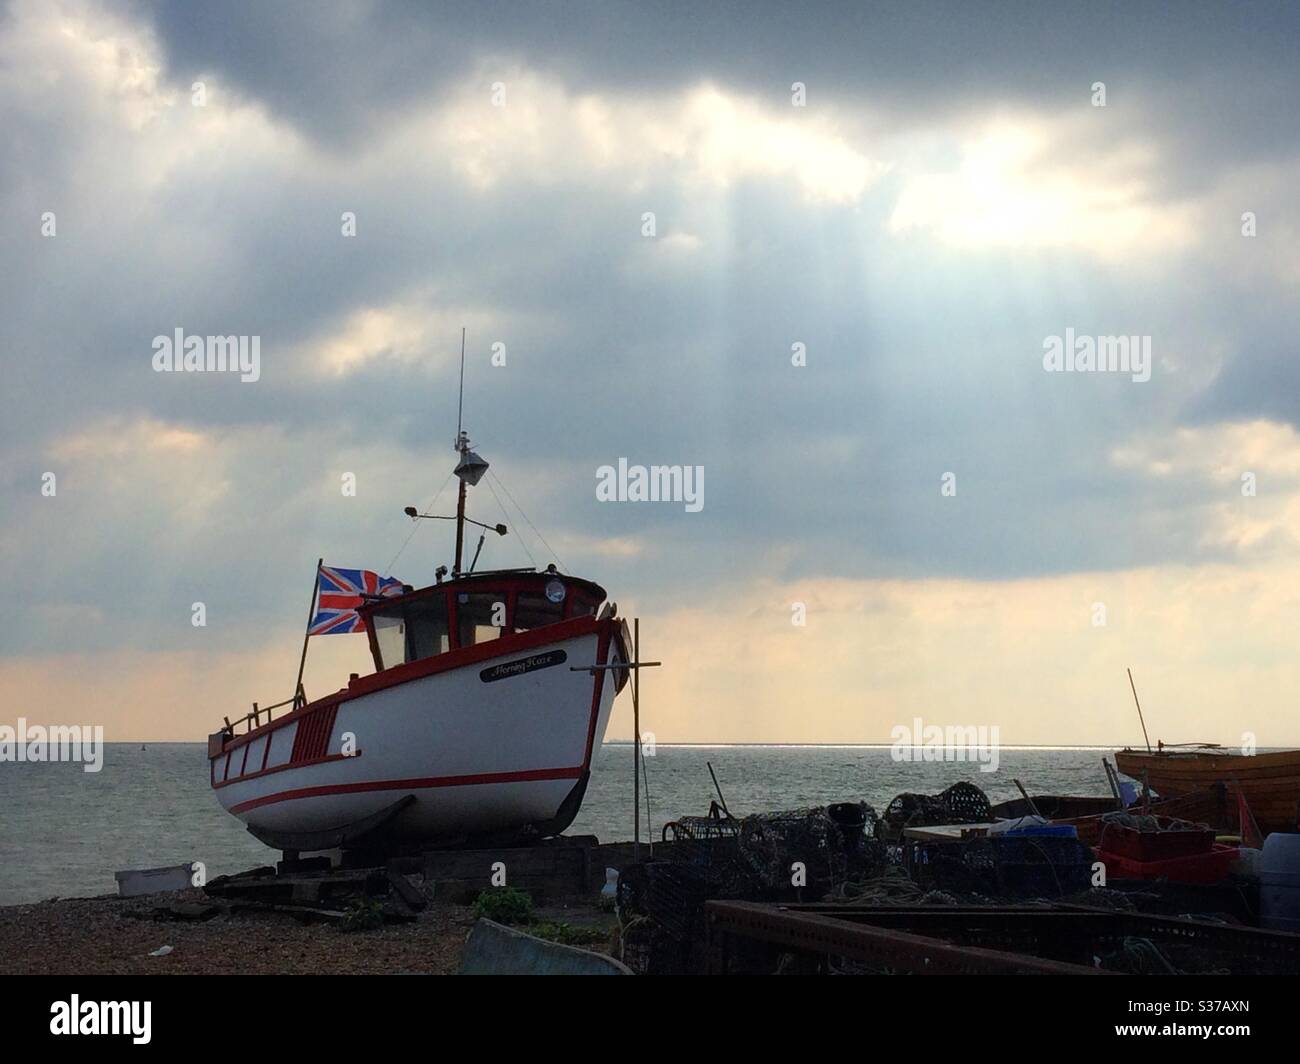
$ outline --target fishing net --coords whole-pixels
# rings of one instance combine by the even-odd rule
[[[1003,836],[976,837],[964,842],[919,847],[916,865],[919,881],[924,885],[952,892],[1010,899],[1057,898],[1088,890],[1090,886],[1093,857],[1091,849],[1075,838],[1055,836]]]
[[[1103,823],[1125,827],[1142,833],[1177,832],[1204,832],[1206,826],[1177,818],[1145,814],[1136,814],[1125,811],[1116,811],[1102,814]]]
[[[981,823],[993,820],[990,802],[984,792],[972,784],[963,781],[956,783],[937,795],[903,793],[894,798],[887,808],[876,829],[877,835],[882,841],[893,844],[899,842],[904,828],[950,824]]]
[[[673,935],[665,928],[647,916],[634,916],[621,923],[621,960],[635,973],[645,975],[673,975],[692,974],[698,962],[692,958],[693,941]]]
[[[632,865],[620,875],[617,891],[619,911],[650,917],[670,935],[680,938],[688,937],[696,931],[703,911],[703,904],[713,893],[715,887],[706,871],[698,866],[669,860],[649,860]]]
[[[706,816],[708,817],[683,817],[664,825],[663,836],[666,841],[694,841],[709,842],[721,839],[734,839],[738,834],[741,821],[735,818]]]
[[[844,839],[840,827],[827,816],[824,809],[803,809],[750,816],[742,821],[738,841],[739,856],[757,894],[779,894],[792,886],[808,886],[818,897],[844,880],[847,863]]]
[[[742,821],[718,810],[716,804],[707,817],[684,817],[664,825],[663,840],[672,844],[660,851],[667,855],[663,864],[689,867],[706,883],[712,897],[744,897],[745,872],[739,858],[739,837]],[[634,911],[650,912],[649,908]]]
[[[831,806],[773,812],[738,818],[714,813],[705,817],[683,817],[665,826],[666,858],[640,862],[623,870],[618,887],[619,916],[624,927],[624,962],[637,972],[698,971],[704,969],[704,902],[709,899],[782,900],[820,900],[842,892],[847,882],[869,877],[884,869],[884,847],[874,837],[876,814],[867,803],[842,803]]]
[[[989,800],[984,792],[973,784],[963,781],[954,784],[941,793],[940,797],[955,819],[953,823],[971,823],[988,822],[993,819]]]

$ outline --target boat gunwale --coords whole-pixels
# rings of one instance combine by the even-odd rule
[[[588,614],[465,647],[458,648],[412,662],[405,662],[350,681],[347,686],[241,735],[225,739],[218,750],[209,749],[209,760],[214,761],[251,742],[328,707],[357,699],[392,687],[481,662],[592,634],[600,634],[603,628],[611,629],[610,635],[618,635],[619,618],[610,617],[599,619]]]
[[[1259,752],[1253,754],[1235,753],[1223,750],[1190,751],[1184,750],[1140,751],[1126,748],[1115,753],[1116,764],[1122,758],[1149,768],[1158,766],[1175,770],[1180,768],[1214,770],[1215,762],[1222,761],[1234,766],[1248,767],[1248,771],[1281,767],[1291,767],[1300,775],[1300,750],[1280,750]]]

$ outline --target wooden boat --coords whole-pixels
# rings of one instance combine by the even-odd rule
[[[1042,816],[1057,824],[1067,824],[1075,827],[1082,842],[1094,846],[1098,844],[1104,824],[1103,815],[1118,810],[1114,796],[1072,796],[1040,795],[1031,797],[1033,804]],[[1235,805],[1229,811],[1225,788],[1211,786],[1183,795],[1152,800],[1148,806],[1141,803],[1129,808],[1161,816],[1171,817],[1221,828],[1236,827]],[[1014,818],[1033,814],[1030,802],[1023,797],[992,805],[992,813],[998,818]]]
[[[461,568],[465,524],[505,534],[505,525],[489,526],[465,517],[466,486],[476,483],[488,466],[458,433],[460,485],[452,576],[439,566],[434,583],[419,589],[404,585],[355,598],[365,603],[340,612],[337,631],[367,633],[376,671],[311,702],[300,686],[280,718],[261,708],[208,737],[209,782],[221,805],[262,842],[286,851],[306,852],[371,845],[379,841],[452,843],[471,838],[525,840],[559,834],[571,823],[581,804],[617,693],[628,683],[631,641],[626,625],[599,584],[547,568],[474,573]],[[323,573],[371,585],[382,578],[362,570],[318,569],[318,587]],[[308,634],[330,633],[334,615],[322,612],[320,629],[309,627]]]
[[[1120,772],[1138,781],[1145,780],[1150,788],[1165,798],[1187,795],[1217,784],[1226,788],[1229,809],[1235,809],[1237,793],[1244,796],[1261,831],[1295,831],[1300,820],[1300,749],[1246,755],[1231,753],[1214,746],[1172,747],[1158,742],[1156,752],[1136,751],[1127,748],[1115,754],[1115,763]]]
[[[1081,796],[1035,795],[1028,799],[1022,797],[995,804],[991,807],[992,814],[1001,818],[1014,818],[1033,814],[1035,807],[1043,817],[1056,822],[1065,822],[1113,811],[1118,807],[1114,796]]]
[[[587,580],[545,572],[503,572],[462,576],[379,603],[362,611],[377,663],[373,675],[352,678],[346,687],[270,721],[244,721],[248,730],[224,729],[209,738],[210,783],[224,809],[241,819],[255,836],[275,848],[308,852],[388,838],[433,841],[492,835],[546,836],[561,833],[577,815],[617,692],[627,680],[625,669],[601,669],[630,659],[624,623],[609,609],[597,616],[605,591]],[[494,603],[503,603],[502,625],[491,624]],[[348,751],[347,737],[356,736],[356,752]]]

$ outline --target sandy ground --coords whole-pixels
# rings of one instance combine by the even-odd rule
[[[429,905],[414,922],[350,932],[330,923],[303,924],[292,914],[271,912],[222,912],[204,921],[158,918],[157,912],[179,902],[211,904],[212,900],[198,890],[125,899],[110,896],[86,899],[59,899],[28,905],[0,908],[0,974],[454,974],[458,969],[465,938],[475,919],[469,907],[444,904]],[[538,918],[586,925],[594,921],[590,911],[550,908],[537,911]],[[150,957],[150,952],[168,944],[173,949],[166,957]]]

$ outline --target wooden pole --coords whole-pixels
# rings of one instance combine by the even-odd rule
[[[634,856],[639,860],[640,837],[639,826],[639,807],[641,766],[640,762],[641,742],[639,723],[639,669],[660,666],[662,662],[642,662],[639,658],[639,619],[633,619],[633,643],[631,661],[569,666],[569,670],[575,672],[584,671],[596,676],[600,671],[624,669],[631,674],[634,720]],[[651,839],[650,846],[653,854],[653,843]],[[649,817],[649,804],[647,810]]]
[[[1017,788],[1028,805],[1032,814],[1040,819],[1046,819],[1041,814],[1033,800],[1028,794],[1022,784],[1018,779],[1013,779],[1012,782]]]
[[[706,761],[706,766],[713,781],[721,806],[722,811],[729,819],[731,815],[728,808],[715,773],[710,761]]]
[[[640,823],[639,819],[640,763],[640,752],[641,742],[639,726],[639,668],[632,670],[632,684],[634,723],[634,861],[640,861]],[[639,618],[634,618],[633,657],[639,664]]]
[[[1131,672],[1131,668],[1126,669],[1135,700],[1145,740],[1148,753],[1152,752],[1140,705]]]
[[[1118,809],[1124,809],[1124,804],[1121,789],[1117,778],[1108,760],[1103,756],[1102,761],[1103,766],[1112,794],[1115,799]]]
[[[302,688],[302,682],[311,624],[316,612],[316,606],[319,587],[319,576],[323,561],[323,557],[318,559],[318,561],[314,576],[312,593],[302,649],[298,674],[293,696],[296,705],[299,693]]]

